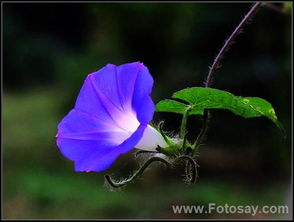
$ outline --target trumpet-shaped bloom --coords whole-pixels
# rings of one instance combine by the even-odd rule
[[[77,99],[74,107],[62,120],[58,125],[57,144],[64,156],[75,162],[75,171],[102,171],[108,169],[120,154],[126,153],[135,147],[140,149],[154,151],[157,146],[166,147],[167,145],[159,132],[148,124],[152,120],[154,112],[154,104],[150,96],[153,85],[153,79],[148,70],[142,63],[136,62],[117,66],[109,64],[96,72],[88,75],[84,82]]]

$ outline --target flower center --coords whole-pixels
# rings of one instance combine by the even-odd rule
[[[157,146],[159,146],[163,148],[168,146],[161,134],[153,127],[149,125],[148,125],[145,130],[143,136],[139,142],[135,147],[142,150],[152,151],[156,151]]]
[[[116,120],[117,126],[112,130],[120,133],[114,134],[113,138],[111,138],[112,142],[118,145],[122,143],[127,139],[136,131],[140,124],[136,117],[136,114],[132,111],[128,111],[130,112],[125,112],[120,114],[120,115],[115,118],[117,121]]]

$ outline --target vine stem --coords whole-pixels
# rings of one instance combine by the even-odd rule
[[[190,112],[192,108],[190,105],[185,111],[185,113],[184,113],[181,125],[180,133],[180,137],[181,139],[185,139],[187,132],[186,130],[187,122],[189,115]]]
[[[113,179],[108,175],[103,176],[108,183],[110,185],[114,188],[118,188],[123,186],[129,183],[130,183],[140,176],[151,163],[158,161],[163,163],[167,165],[168,166],[170,166],[170,163],[166,160],[159,157],[152,157],[143,164],[136,173],[135,173],[128,179],[121,182],[117,182],[113,181]]]
[[[264,3],[260,2],[256,2],[251,8],[241,21],[239,24],[231,34],[222,47],[215,58],[213,63],[209,70],[205,83],[205,87],[207,88],[211,87],[211,86],[213,82],[213,76],[218,68],[219,68],[220,63],[225,53],[233,42],[236,37],[240,34],[243,29],[248,22],[260,8]],[[199,145],[201,144],[206,133],[208,126],[208,120],[209,112],[208,110],[204,110],[203,120],[202,124],[202,128],[196,140],[194,145],[196,150]]]
[[[197,137],[193,147],[193,152],[194,154],[196,150],[199,146],[203,140],[205,136],[208,126],[208,116],[209,114],[208,110],[204,110],[202,125],[201,131],[200,132]]]
[[[256,12],[262,5],[264,3],[260,2],[256,2],[249,11],[244,17],[241,21],[240,23],[235,29],[229,37],[225,42],[223,46],[215,58],[213,63],[209,70],[206,81],[205,82],[205,87],[209,87],[212,85],[213,77],[213,76],[218,68],[219,68],[219,65],[225,53],[233,42],[237,35],[241,33],[241,32],[244,27],[253,16]]]

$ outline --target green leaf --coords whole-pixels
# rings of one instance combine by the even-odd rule
[[[156,111],[159,112],[172,112],[180,114],[183,114],[185,111],[187,107],[187,105],[183,103],[174,100],[170,100],[166,99],[161,101],[156,105]]]
[[[194,87],[181,90],[173,94],[172,98],[179,99],[189,104],[182,103],[174,100],[164,100],[159,102],[156,106],[156,111],[161,112],[171,112],[183,114],[187,108],[192,107],[190,114],[203,115],[205,109],[224,109],[229,110],[235,114],[241,116],[245,118],[250,118],[264,116],[272,120],[279,128],[283,128],[282,127],[277,118],[275,111],[270,103],[265,100],[261,98],[253,97],[244,97],[236,96],[228,92],[216,89],[199,87]]]

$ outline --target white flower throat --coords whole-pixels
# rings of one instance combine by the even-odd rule
[[[131,136],[137,129],[140,125],[139,121],[137,120],[136,115],[134,112],[127,112],[122,115],[118,118],[119,120],[117,121],[119,124],[116,129],[112,129],[113,132],[118,132],[114,134],[113,135],[112,141],[117,144],[120,144]],[[138,143],[135,147],[135,148],[148,151],[156,151],[157,146],[163,147],[167,147],[168,146],[161,134],[153,127],[149,125],[147,125],[146,129],[145,129],[142,137]]]

